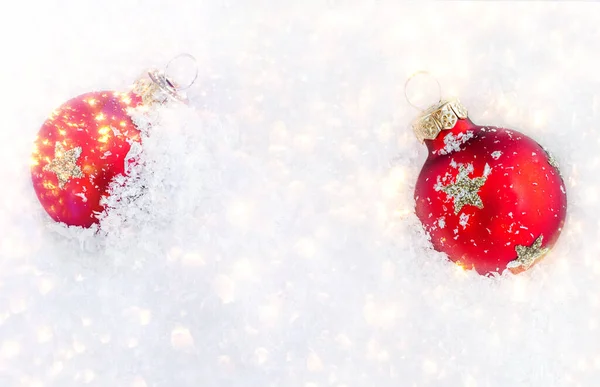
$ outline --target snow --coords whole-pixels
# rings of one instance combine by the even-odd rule
[[[484,169],[483,176],[485,177],[489,176],[492,171],[492,169],[489,165],[489,164],[486,163],[484,167]]]
[[[444,142],[445,146],[439,152],[439,154],[443,155],[451,153],[461,151],[461,145],[466,143],[469,139],[473,137],[474,135],[472,131],[468,131],[464,133],[459,133],[456,137],[452,133],[448,133],[444,138]]]
[[[589,3],[471,3],[407,4],[389,1],[184,1],[178,2],[111,0],[101,2],[11,1],[10,17],[0,24],[3,55],[0,152],[0,386],[117,386],[132,387],[241,386],[594,386],[600,381],[600,275],[598,149],[600,119],[598,5]],[[446,96],[458,95],[476,124],[507,126],[531,136],[553,151],[562,166],[570,211],[560,240],[544,261],[521,275],[485,278],[447,262],[431,248],[413,213],[413,186],[428,151],[411,133],[410,124],[417,112],[404,101],[403,86],[409,74],[424,69],[435,73]],[[189,91],[190,107],[165,107],[140,152],[147,166],[136,176],[147,184],[144,192],[122,182],[127,205],[114,203],[100,230],[69,230],[52,224],[42,211],[31,187],[28,165],[32,142],[45,116],[70,97],[96,89],[123,90],[146,66],[164,63],[182,51],[197,57],[201,75]]]
[[[445,222],[445,217],[440,217],[442,218],[439,218],[437,222],[438,222],[438,224],[439,228],[443,229],[444,228],[446,223]]]
[[[463,213],[461,213],[459,219],[459,224],[465,229],[468,224],[468,221],[470,217],[470,215]]]

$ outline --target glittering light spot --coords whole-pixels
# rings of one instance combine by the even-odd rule
[[[586,203],[590,204],[599,202],[598,201],[598,191],[596,187],[588,187],[584,192],[584,196]]]
[[[281,301],[276,297],[272,297],[266,305],[262,305],[259,309],[259,320],[263,323],[268,326],[275,326],[280,317]]]
[[[88,383],[92,382],[95,378],[96,375],[95,374],[92,370],[88,369],[85,369],[82,374],[82,378],[84,383]]]
[[[85,350],[85,345],[82,343],[78,341],[75,341],[73,344],[73,350],[77,353],[83,353]]]
[[[12,296],[9,300],[9,310],[14,314],[19,314],[23,312],[27,309],[27,301],[25,298],[16,296]]]
[[[467,270],[464,263],[465,262],[457,261],[455,267],[455,275],[460,278],[461,277],[466,277],[467,271]]]
[[[8,359],[18,356],[21,351],[21,346],[19,342],[15,340],[6,340],[8,341],[4,341],[0,347],[0,356],[6,359]]]
[[[148,325],[151,319],[151,311],[147,309],[141,309],[140,312],[139,317],[140,325]]]
[[[397,197],[400,192],[401,192],[403,187],[405,187],[406,173],[406,168],[398,166],[392,169],[387,177],[383,181],[381,191],[384,197],[390,199]]]
[[[307,367],[307,369],[311,372],[317,372],[322,370],[323,369],[323,365],[322,361],[316,353],[312,352],[308,355],[306,363]]]
[[[171,344],[173,348],[181,350],[190,348],[194,346],[194,340],[188,328],[182,327],[178,327],[173,329],[171,333]]]
[[[422,367],[424,373],[429,374],[433,374],[437,372],[437,365],[434,361],[429,359],[425,359],[423,362]]]
[[[233,263],[233,277],[240,279],[247,279],[251,278],[255,276],[255,271],[252,263],[248,258],[243,258]]]
[[[213,283],[213,287],[215,292],[224,304],[230,303],[234,301],[235,297],[235,283],[230,277],[223,275],[219,275]]]
[[[232,365],[232,361],[230,357],[231,356],[223,355],[219,355],[217,359],[219,365],[223,367],[231,367]]]
[[[230,204],[227,210],[227,218],[230,223],[236,226],[243,227],[249,226],[252,219],[252,208],[250,204],[242,200],[238,200]]]
[[[396,305],[390,303],[378,302],[372,300],[368,300],[363,307],[363,314],[368,325],[381,328],[391,328],[395,323],[397,316],[397,310]]]
[[[181,258],[182,252],[183,252],[181,248],[177,247],[173,247],[168,251],[167,256],[167,260],[170,261],[176,261]]]
[[[377,341],[371,338],[367,344],[367,352],[366,357],[370,360],[381,362],[385,362],[389,360],[389,352],[383,348],[381,344]]]
[[[313,258],[316,252],[316,248],[314,240],[310,238],[300,238],[295,245],[295,249],[301,257],[306,258]]]
[[[134,338],[130,338],[129,340],[128,338],[127,344],[126,344],[128,348],[133,348],[137,347],[139,343],[138,339]]]
[[[260,347],[255,350],[255,354],[256,362],[259,364],[263,364],[267,361],[269,356],[269,352],[266,348],[262,347]]]
[[[600,369],[600,355],[599,355],[595,357],[594,362],[594,368],[599,369]]]
[[[299,134],[294,137],[294,145],[295,143],[297,149],[301,151],[304,151],[309,152],[314,150],[315,142],[315,138],[306,134]]]
[[[37,329],[37,339],[39,343],[44,343],[50,341],[53,337],[53,333],[50,327],[46,326],[43,326]]]
[[[381,270],[381,276],[383,280],[392,281],[395,277],[396,266],[395,265],[392,261],[388,260],[387,260],[382,263]]]
[[[100,136],[98,139],[99,142],[103,143],[107,143],[110,137],[110,132],[111,134],[112,130],[109,126],[103,126],[98,129],[98,134],[99,132]]]
[[[347,335],[339,333],[335,338],[336,343],[341,347],[344,349],[348,349],[352,346],[352,342],[348,337]]]
[[[536,128],[540,128],[546,125],[547,120],[547,116],[545,111],[541,110],[536,110],[533,115],[533,126]]]
[[[143,326],[148,325],[151,320],[152,314],[151,310],[135,306],[125,311],[125,315],[138,323]]]
[[[20,386],[27,387],[44,387],[44,385],[42,381],[38,379],[30,379],[26,382],[22,380]]]
[[[146,383],[145,379],[140,376],[136,376],[133,381],[131,385],[131,387],[147,387],[147,383]]]
[[[91,98],[87,100],[87,102],[90,106],[94,107],[97,103],[97,100],[93,98]]]
[[[477,383],[473,376],[471,375],[466,375],[465,379],[465,383],[464,386],[467,387],[477,387]]]
[[[49,373],[51,376],[55,376],[57,375],[63,370],[64,366],[62,361],[55,361],[50,368]]]
[[[53,190],[57,188],[53,183],[47,180],[45,180],[42,184],[45,189],[49,190]]]
[[[528,289],[528,285],[526,281],[521,277],[516,277],[515,279],[513,291],[513,300],[517,302],[525,302],[527,299]]]
[[[99,128],[98,131],[99,134],[103,135],[107,134],[111,132],[111,128],[108,126],[103,126]]]
[[[197,267],[204,266],[206,263],[201,254],[200,254],[196,252],[190,252],[183,254],[180,261],[182,265],[187,266],[193,267]]]
[[[106,119],[106,115],[102,113],[100,113],[95,116],[95,120],[100,121],[102,121]]]
[[[45,277],[43,277],[39,279],[37,283],[38,289],[41,295],[45,295],[49,293],[54,287],[54,282],[51,278]]]

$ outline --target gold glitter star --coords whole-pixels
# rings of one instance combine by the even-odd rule
[[[84,177],[83,173],[79,166],[76,163],[82,152],[82,147],[77,147],[66,151],[60,142],[56,142],[55,147],[55,158],[42,169],[45,171],[49,171],[56,174],[59,184],[59,188],[63,189],[65,185],[69,180],[71,178],[80,178]]]
[[[469,170],[462,165],[459,168],[459,172],[456,177],[455,182],[446,186],[441,187],[441,190],[454,199],[454,209],[455,215],[459,213],[463,206],[469,204],[483,209],[483,203],[478,194],[480,187],[482,187],[487,179],[487,175],[486,175],[472,179],[468,178]]]
[[[513,268],[522,267],[525,269],[529,269],[534,263],[545,255],[549,250],[548,248],[540,248],[543,240],[543,235],[540,235],[534,242],[530,247],[523,246],[519,245],[515,247],[517,258],[509,263],[507,266],[509,268]]]

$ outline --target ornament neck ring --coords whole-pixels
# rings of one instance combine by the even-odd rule
[[[429,78],[434,80],[437,85],[438,91],[438,98],[437,103],[440,103],[442,100],[441,85],[437,78],[433,76],[430,72],[422,70],[416,72],[409,76],[405,83],[404,88],[404,94],[407,101],[409,105],[422,112],[427,111],[427,107],[423,108],[412,103],[408,95],[408,86],[411,81],[416,77],[420,75],[422,76],[426,76]]]

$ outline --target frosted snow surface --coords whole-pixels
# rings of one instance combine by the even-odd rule
[[[36,386],[161,387],[212,386],[597,386],[600,382],[600,189],[598,176],[600,136],[600,5],[589,3],[455,3],[407,5],[391,1],[179,1],[108,0],[100,2],[15,1],[0,28],[2,39],[0,167],[0,387]],[[404,80],[416,70],[434,71],[446,96],[458,95],[476,123],[520,129],[552,150],[563,169],[569,201],[569,215],[561,239],[544,262],[522,275],[485,278],[458,268],[430,249],[413,213],[412,191],[426,152],[408,127],[417,112],[403,100]],[[116,208],[101,223],[106,236],[53,226],[40,207],[31,187],[28,162],[33,138],[49,111],[75,95],[98,89],[124,89],[146,66],[161,64],[182,51],[196,55],[200,68],[199,80],[189,91],[191,105],[160,109],[160,120],[140,151],[148,165],[138,176],[147,188],[138,200]],[[132,186],[127,198],[139,195]]]

